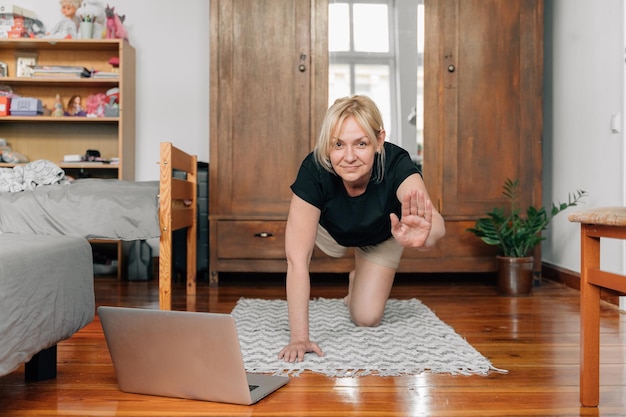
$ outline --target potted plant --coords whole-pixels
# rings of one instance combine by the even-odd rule
[[[511,204],[506,208],[498,206],[486,214],[487,216],[477,220],[474,228],[466,229],[480,238],[485,244],[498,246],[498,288],[500,293],[504,295],[518,296],[529,295],[533,284],[533,258],[532,253],[535,247],[546,239],[541,234],[548,226],[553,217],[568,208],[577,205],[586,194],[584,190],[579,190],[569,195],[567,203],[553,203],[549,213],[545,207],[537,208],[531,205],[523,211],[519,206],[519,180],[514,181],[507,179],[503,186],[503,194]]]

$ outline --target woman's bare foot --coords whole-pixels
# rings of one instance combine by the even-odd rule
[[[349,274],[349,281],[348,294],[344,297],[343,301],[345,305],[349,307],[350,303],[351,297],[352,288],[355,275],[355,270],[352,270]]]

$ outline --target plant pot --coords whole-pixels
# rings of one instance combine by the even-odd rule
[[[506,296],[529,296],[532,290],[534,278],[533,267],[534,263],[532,257],[517,258],[511,257],[497,256],[497,285],[499,294]]]

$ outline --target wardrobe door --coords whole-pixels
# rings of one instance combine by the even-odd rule
[[[543,2],[539,0],[425,0],[424,155],[423,169],[425,181],[432,198],[446,220],[447,235],[433,252],[406,251],[400,269],[404,271],[475,272],[495,270],[495,248],[485,244],[465,230],[493,208],[507,204],[502,194],[504,181],[508,178],[520,180],[521,205],[541,205],[542,163],[541,152],[542,130],[543,20]],[[540,264],[540,252],[536,252],[536,270]]]
[[[426,92],[427,114],[425,120],[425,172],[439,193],[441,211],[446,217],[475,217],[483,215],[495,206],[505,202],[502,192],[502,186],[506,178],[520,179],[523,206],[527,203],[541,204],[541,173],[543,38],[543,2],[538,0],[427,0],[425,6],[428,17],[426,23]]]
[[[308,1],[281,0],[261,1],[229,0],[216,2],[212,10],[219,14],[211,20],[217,23],[214,42],[217,50],[212,51],[211,66],[216,66],[215,78],[211,80],[211,91],[217,95],[212,103],[211,137],[218,136],[211,143],[211,168],[218,171],[220,182],[216,184],[219,214],[256,215],[286,214],[290,196],[289,181],[295,177],[300,162],[309,150],[310,124],[309,119],[310,83],[310,5]]]
[[[284,240],[280,243],[291,197],[290,185],[294,181],[301,162],[311,150],[327,104],[327,3],[319,0],[211,0],[210,161],[210,244],[212,279],[217,280],[217,271],[242,270],[277,272],[285,269]]]

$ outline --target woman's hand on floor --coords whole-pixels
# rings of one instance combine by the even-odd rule
[[[298,341],[292,342],[280,351],[278,357],[279,359],[283,359],[287,362],[302,362],[306,353],[311,352],[316,353],[319,357],[324,356],[323,352],[317,343],[312,342],[308,340],[303,341]]]

